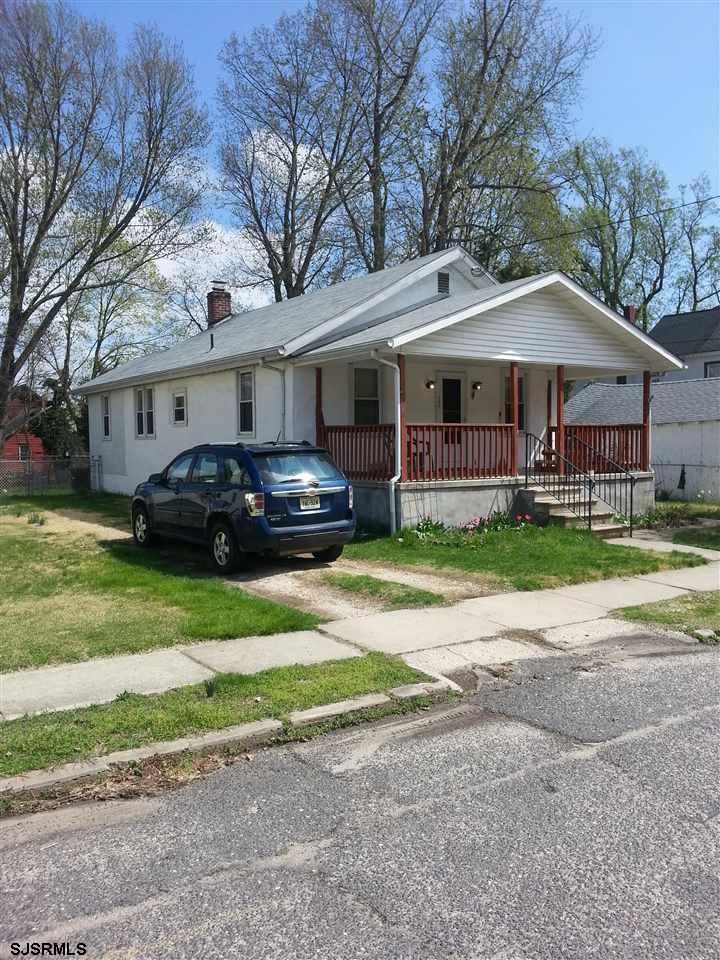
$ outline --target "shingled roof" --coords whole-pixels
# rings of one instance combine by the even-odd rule
[[[651,413],[653,423],[676,423],[715,420],[720,421],[720,378],[708,378],[699,380],[673,380],[653,382],[651,388]],[[640,423],[642,419],[642,384],[618,385],[592,382],[568,400],[565,407],[565,419],[567,424],[617,424]]]
[[[710,309],[664,316],[650,332],[651,337],[672,353],[681,356],[720,350],[720,306]]]

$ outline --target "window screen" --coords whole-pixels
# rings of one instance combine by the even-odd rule
[[[361,425],[379,424],[380,420],[379,379],[379,370],[372,368],[354,368],[354,424]]]

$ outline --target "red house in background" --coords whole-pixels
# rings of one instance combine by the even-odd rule
[[[43,461],[49,457],[42,440],[27,427],[8,437],[0,449],[0,460],[13,461]],[[9,403],[7,413],[7,420],[11,421],[20,414],[26,411],[39,410],[43,404],[40,397],[26,387],[19,387],[14,390]]]

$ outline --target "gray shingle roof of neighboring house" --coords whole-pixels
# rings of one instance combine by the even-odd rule
[[[183,371],[195,367],[219,365],[231,358],[254,357],[276,353],[283,345],[380,293],[424,266],[447,256],[449,251],[444,251],[408,261],[381,271],[360,276],[292,299],[269,304],[251,311],[233,314],[212,328],[214,344],[211,352],[208,332],[204,331],[167,349],[135,359],[93,380],[84,386],[93,390],[125,381],[154,376],[169,370]]]
[[[435,298],[387,318],[380,318],[373,322],[362,321],[355,326],[351,322],[338,328],[320,342],[311,344],[302,352],[320,356],[338,350],[386,342],[394,337],[420,326],[430,323],[495,298],[507,291],[530,283],[543,274],[489,286],[481,289],[449,297]]]
[[[673,380],[653,382],[651,388],[651,416],[654,423],[677,423],[716,420],[720,422],[720,378],[708,378],[701,380]],[[639,423],[642,419],[642,384],[617,385],[594,382],[569,399],[565,407],[565,418],[567,424],[618,424]]]
[[[650,332],[650,336],[674,354],[682,356],[720,350],[720,306],[710,309],[664,316]]]

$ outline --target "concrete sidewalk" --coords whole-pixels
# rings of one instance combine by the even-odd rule
[[[150,694],[201,681],[219,672],[253,673],[278,666],[315,663],[360,656],[372,650],[401,655],[407,663],[437,678],[472,665],[482,666],[549,656],[572,645],[567,632],[572,625],[581,625],[580,636],[602,635],[610,622],[606,619],[611,609],[674,598],[693,591],[720,590],[720,556],[717,552],[687,550],[712,556],[715,561],[702,566],[530,592],[502,594],[462,601],[449,607],[394,611],[327,623],[317,630],[197,644],[132,655],[104,658],[0,675],[0,716],[6,720],[33,713],[56,711],[108,702],[124,691]],[[545,631],[541,643],[501,636],[508,631]],[[658,544],[665,542],[644,540],[642,545]]]

